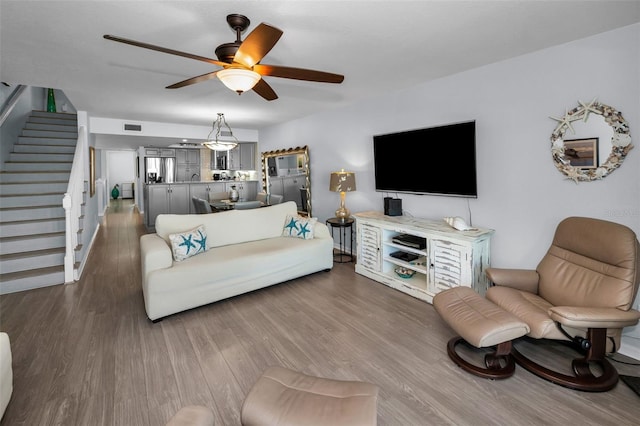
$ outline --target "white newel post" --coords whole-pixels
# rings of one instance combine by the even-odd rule
[[[65,246],[64,267],[65,283],[69,283],[74,282],[74,248],[72,234],[73,234],[71,217],[72,215],[72,199],[69,193],[65,193],[63,199],[63,207],[65,211],[65,220],[66,224],[65,229]]]

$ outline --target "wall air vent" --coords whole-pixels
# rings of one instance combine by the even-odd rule
[[[135,124],[125,123],[124,126],[124,131],[141,132],[142,130],[142,125],[140,124]]]
[[[230,137],[232,136],[232,133],[230,131],[226,131],[222,130],[220,133],[221,136]]]

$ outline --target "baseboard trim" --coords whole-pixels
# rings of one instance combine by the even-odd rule
[[[98,223],[90,241],[79,267],[75,272],[76,272],[74,279],[76,281],[80,280],[85,265],[93,246],[98,234],[101,225],[102,224]]]
[[[640,339],[628,336],[622,335],[621,346],[617,353],[633,358],[640,361]]]

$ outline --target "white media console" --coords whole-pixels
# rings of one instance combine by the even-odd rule
[[[356,272],[417,298],[431,303],[434,295],[443,290],[457,286],[468,286],[484,296],[489,284],[484,270],[490,266],[490,239],[494,231],[490,229],[477,229],[465,231],[458,231],[441,220],[431,220],[402,216],[386,216],[381,212],[354,213],[356,221],[357,243],[357,262],[355,268]],[[409,278],[402,278],[395,271],[399,266],[416,272]],[[409,235],[410,243],[400,242],[398,236]],[[415,258],[408,261],[402,259]]]

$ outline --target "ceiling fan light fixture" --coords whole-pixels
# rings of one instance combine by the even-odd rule
[[[258,82],[261,78],[261,75],[253,71],[240,68],[228,68],[218,71],[216,74],[225,86],[239,94],[252,89]]]

